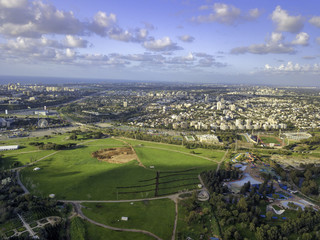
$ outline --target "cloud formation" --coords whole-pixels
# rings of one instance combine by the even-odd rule
[[[270,37],[266,42],[267,43],[259,44],[255,44],[248,46],[233,48],[231,51],[232,54],[243,54],[247,53],[258,54],[266,54],[273,53],[277,54],[288,53],[294,53],[295,51],[290,45],[283,42],[284,38],[282,34],[283,33],[279,33],[273,32]]]
[[[183,36],[179,36],[179,39],[184,42],[190,43],[194,41],[195,39],[195,38],[189,35],[181,35]]]
[[[257,18],[261,15],[261,12],[256,8],[257,9],[252,9],[247,13],[243,14],[240,9],[232,5],[230,5],[222,3],[215,3],[211,6],[207,5],[200,6],[199,10],[209,10],[213,11],[210,14],[206,15],[200,15],[192,18],[192,21],[199,23],[214,22],[216,22],[229,25],[233,25],[242,21],[248,21],[253,20]]]
[[[319,28],[320,28],[320,16],[314,16],[309,20],[309,24],[310,23],[315,26]]]
[[[15,8],[23,8],[27,6],[27,0],[0,0],[0,8],[8,8],[6,9]]]
[[[300,32],[302,33],[297,34],[295,40],[292,41],[292,44],[296,45],[300,45],[307,46],[309,44],[308,40],[309,42],[309,38],[310,38],[308,34],[304,32]]]
[[[277,6],[271,15],[272,22],[273,21],[276,25],[276,29],[277,31],[281,31],[295,33],[301,31],[304,25],[304,18],[301,16],[290,16],[286,10],[284,10],[279,6]]]
[[[320,72],[320,64],[316,64],[318,63],[312,65],[308,64],[304,65],[300,65],[299,63],[294,64],[294,63],[290,61],[286,64],[282,64],[278,66],[271,66],[268,64],[265,65],[264,70],[265,71],[271,73],[314,73],[319,74]]]
[[[91,20],[82,21],[74,16],[73,11],[63,11],[50,4],[46,4],[41,1],[37,1],[29,2],[25,0],[0,0],[0,34],[8,38],[20,37],[39,38],[45,35],[61,35],[86,36],[94,34],[116,40],[120,41],[141,43],[147,40],[149,32],[146,28],[137,28],[129,30],[125,30],[118,25],[116,15],[112,13],[108,14],[99,10]]]
[[[143,46],[147,49],[153,51],[166,51],[181,50],[182,48],[178,46],[177,45],[176,43],[172,42],[172,40],[168,37],[164,37],[161,39],[152,40],[146,41],[143,43]]]
[[[88,45],[88,41],[76,36],[68,35],[65,37],[64,44],[65,46],[71,48],[86,48]]]

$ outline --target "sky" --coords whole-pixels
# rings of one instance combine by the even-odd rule
[[[320,2],[316,0],[270,0],[266,1],[248,0],[231,0],[221,1],[199,0],[38,0],[0,0],[0,75],[9,76],[31,76],[100,79],[121,79],[151,81],[232,83],[245,84],[276,84],[283,85],[320,86]]]

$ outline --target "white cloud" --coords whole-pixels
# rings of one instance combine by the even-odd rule
[[[261,13],[258,9],[252,9],[246,14],[242,14],[240,9],[235,7],[235,6],[222,3],[216,3],[212,6],[204,5],[200,7],[200,10],[204,10],[211,9],[212,11],[213,12],[208,15],[202,15],[195,17],[192,18],[192,21],[200,23],[209,22],[218,22],[224,24],[232,25],[245,20],[253,20],[259,17]]]
[[[287,32],[296,33],[300,31],[303,28],[304,24],[304,18],[301,16],[290,16],[286,10],[281,9],[280,5],[279,7],[278,5],[271,15],[272,22],[273,21],[276,25],[276,30],[279,31],[283,31]]]
[[[88,41],[84,40],[81,38],[76,36],[68,35],[66,36],[64,41],[65,45],[66,46],[70,48],[86,48],[88,44]]]
[[[0,0],[0,8],[22,8],[27,6],[27,0]]]
[[[310,23],[315,26],[319,28],[320,28],[320,16],[314,16],[309,20],[309,24]]]
[[[307,33],[303,32],[302,32],[298,34],[297,33],[295,40],[292,41],[292,44],[297,45],[301,45],[306,46],[310,43],[308,43],[309,39],[309,35]]]
[[[93,18],[93,22],[89,25],[89,29],[98,35],[103,36],[107,36],[109,28],[110,29],[116,25],[116,15],[112,13],[108,16],[107,13],[100,11],[98,12],[97,12]]]
[[[73,58],[75,56],[75,52],[69,48],[67,48],[66,51],[66,56],[70,58]]]
[[[166,51],[179,50],[183,48],[179,47],[178,47],[176,43],[173,43],[169,37],[164,37],[161,39],[152,40],[146,41],[143,43],[143,45],[146,49],[154,51]]]
[[[138,32],[137,37],[138,35],[141,39],[145,39],[148,35],[148,30],[146,29],[139,29]]]
[[[100,11],[94,15],[92,20],[81,21],[81,20],[75,17],[72,11],[63,11],[50,4],[46,4],[41,1],[6,0],[0,0],[0,36],[2,35],[7,38],[24,37],[28,37],[39,38],[45,35],[60,35],[81,36],[95,34],[120,41],[131,42],[145,42],[148,38],[148,32],[147,27],[151,29],[153,26],[149,24],[144,28],[136,28],[132,30],[126,30],[117,25],[117,19],[116,15],[112,13],[108,14],[104,12]],[[78,46],[83,48],[86,43],[83,41],[78,41],[75,43],[74,39],[66,39],[67,46],[74,47]]]
[[[181,35],[183,36],[179,36],[179,38],[181,41],[190,43],[194,41],[195,39],[195,38],[189,35]]]
[[[261,14],[261,11],[257,8],[249,10],[249,12],[248,16],[253,19],[254,19],[258,18]]]
[[[316,64],[310,65],[312,64],[301,65],[298,63],[294,64],[294,63],[290,61],[286,64],[282,64],[278,66],[274,66],[274,67],[268,64],[265,65],[264,70],[265,72],[274,73],[314,73],[319,74],[320,72],[320,64]]]
[[[233,48],[231,51],[232,54],[243,54],[247,53],[258,54],[266,54],[273,53],[277,54],[288,53],[293,53],[296,51],[288,44],[283,43],[284,38],[282,34],[280,33],[273,32],[270,37],[266,42],[267,43],[259,44],[255,44],[248,46]]]
[[[105,12],[100,11],[96,13],[94,17],[94,23],[101,27],[109,27],[115,24],[116,22],[116,15],[112,13],[108,16]]]
[[[53,5],[45,4],[40,1],[33,1],[28,4],[25,8],[21,8],[22,5],[27,3],[24,2],[12,4],[10,9],[6,8],[0,8],[0,34],[10,37],[40,37],[44,34],[80,34],[84,29],[84,23],[80,22],[77,18],[75,18],[72,12],[63,11],[56,9]],[[2,1],[2,3],[6,1]]]
[[[195,58],[192,53],[190,53],[186,56],[182,57],[183,59],[187,61],[191,61],[195,60]]]

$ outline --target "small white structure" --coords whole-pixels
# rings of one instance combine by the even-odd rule
[[[198,184],[198,188],[202,189],[200,188],[202,188],[202,184]]]
[[[0,146],[0,151],[13,150],[17,150],[19,147],[19,145],[9,145],[7,146]]]
[[[154,166],[150,166],[150,169],[154,169]]]
[[[54,198],[55,196],[55,194],[49,194],[50,199],[51,198]]]
[[[197,137],[201,143],[218,143],[219,141],[218,137],[216,135],[212,134],[207,134],[205,135],[197,135]]]
[[[123,221],[128,221],[128,217],[122,216],[121,219]]]
[[[11,178],[9,177],[6,178],[1,180],[1,185],[6,185],[6,184],[11,182]]]
[[[47,110],[36,110],[35,112],[34,110],[34,115],[40,115],[44,116],[49,115],[49,111]]]
[[[41,169],[39,167],[35,167],[33,170],[33,171],[37,171]]]
[[[201,201],[208,201],[210,197],[209,191],[208,193],[206,190],[201,190],[198,194],[198,200]]]

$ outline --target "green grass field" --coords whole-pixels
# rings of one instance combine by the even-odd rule
[[[141,146],[139,141],[128,141],[134,146],[138,156],[146,168],[139,166],[137,160],[122,164],[113,164],[105,162],[101,162],[96,159],[91,157],[91,153],[100,149],[121,146],[125,144],[121,141],[113,138],[95,140],[75,141],[82,144],[79,148],[61,151],[39,162],[32,166],[24,168],[21,172],[21,180],[33,194],[38,195],[47,196],[52,193],[56,194],[56,199],[87,200],[130,199],[150,197],[155,197],[155,180],[156,172],[160,170],[160,176],[164,176],[168,171],[177,176],[159,180],[159,195],[164,195],[186,189],[194,189],[199,182],[196,178],[199,173],[205,169],[215,169],[224,154],[224,151],[215,151],[203,149],[196,149],[196,154],[190,154],[188,149],[173,145],[161,144],[161,145],[150,142],[144,142]],[[52,142],[66,142],[66,135],[60,135],[46,140]],[[47,155],[53,151],[40,151],[32,154]],[[189,174],[183,175],[175,171],[193,170]],[[33,171],[33,167],[40,167],[40,171]],[[30,160],[23,158],[21,153],[21,162]],[[26,141],[24,144],[31,148]],[[154,169],[150,169],[149,166],[154,166]],[[119,189],[119,187],[125,187],[126,189]],[[43,141],[46,139],[41,139],[38,141]],[[124,194],[120,192],[128,192]],[[31,139],[28,141],[35,141]]]
[[[128,203],[83,203],[82,205],[86,207],[81,210],[86,216],[100,223],[115,227],[146,230],[155,234],[163,239],[170,239],[172,234],[175,215],[175,210],[174,201],[167,199],[163,199],[161,200],[157,200]],[[122,216],[128,217],[128,221],[121,221]]]
[[[278,140],[278,139],[272,136],[262,135],[264,136],[260,136],[260,139],[266,144],[273,143],[277,144],[281,144]]]
[[[201,157],[205,157],[209,158],[214,161],[220,161],[223,156],[225,152],[226,151],[220,150],[200,149],[201,148],[195,149],[188,149],[181,145],[175,145],[162,143],[145,141],[130,139],[122,139],[135,147],[136,146],[149,147],[158,148],[158,149],[162,148],[166,150],[178,151],[186,154],[190,154],[191,150],[195,152],[197,156]]]
[[[97,226],[79,218],[73,218],[71,221],[70,232],[71,240],[83,240],[87,239],[94,240],[113,240],[117,239],[126,240],[136,239],[143,240],[153,240],[154,238],[141,233],[127,232],[120,232],[111,230]]]
[[[72,141],[68,139],[68,135],[55,135],[49,138],[42,137],[36,138],[26,138],[12,139],[5,141],[0,141],[0,145],[19,145],[19,149],[15,150],[1,152],[2,156],[0,160],[0,168],[7,169],[16,167],[21,166],[39,159],[50,154],[54,152],[54,150],[39,150],[39,147],[29,145],[30,142],[42,142],[46,143],[50,142],[59,144],[72,143],[81,143],[81,141]]]

